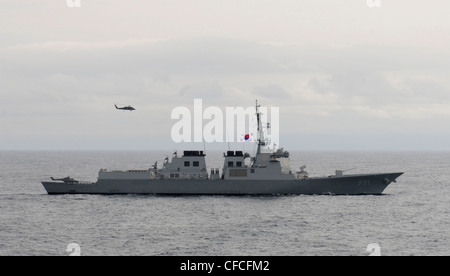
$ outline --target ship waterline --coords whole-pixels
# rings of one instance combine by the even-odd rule
[[[335,176],[319,178],[310,178],[290,180],[220,180],[198,179],[154,179],[150,180],[140,179],[119,179],[99,180],[93,183],[73,183],[41,182],[49,194],[150,194],[173,195],[286,195],[291,194],[322,195],[377,195],[382,194],[385,189],[390,183],[395,181],[402,173],[385,173],[383,174],[373,174],[355,175]]]

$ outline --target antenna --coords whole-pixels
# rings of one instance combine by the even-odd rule
[[[260,114],[259,109],[260,105],[258,105],[258,101],[256,99],[256,107],[257,125],[258,134],[257,137],[257,146],[258,144],[257,154],[260,154],[261,152],[261,146],[265,146],[266,145],[264,137],[264,134],[260,117]]]
[[[226,133],[227,137],[228,151],[231,151],[230,147],[230,143],[229,134],[227,130]]]

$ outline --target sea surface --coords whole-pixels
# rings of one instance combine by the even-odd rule
[[[178,256],[182,255],[207,256],[244,256],[351,255],[362,256],[369,255],[368,245],[376,243],[379,255],[450,255],[450,152],[291,152],[291,166],[294,171],[305,163],[310,176],[333,175],[336,169],[351,170],[346,173],[406,172],[396,183],[392,183],[381,196],[168,196],[142,195],[48,195],[40,182],[49,178],[70,176],[79,180],[96,181],[98,169],[148,169],[156,160],[160,163],[173,152],[153,151],[0,151],[0,255],[37,255],[66,256],[69,243],[78,243],[81,255],[135,255]],[[207,152],[207,161],[210,167],[222,167],[222,152]]]

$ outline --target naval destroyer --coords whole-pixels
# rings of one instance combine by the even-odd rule
[[[256,103],[257,131],[257,150],[255,156],[239,151],[227,151],[224,155],[223,169],[213,168],[208,171],[204,151],[192,150],[187,150],[180,156],[175,152],[170,161],[167,157],[161,169],[156,162],[150,169],[140,170],[129,170],[123,171],[100,169],[97,182],[82,182],[69,177],[57,179],[52,177],[50,181],[43,181],[42,183],[48,194],[150,194],[173,195],[283,195],[294,194],[323,195],[377,195],[382,194],[386,187],[397,179],[404,172],[361,174],[346,174],[341,170],[336,170],[334,175],[323,177],[310,177],[303,166],[297,171],[293,172],[290,166],[289,152],[281,149],[269,151],[262,127],[261,114]]]

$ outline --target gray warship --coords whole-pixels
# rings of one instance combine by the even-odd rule
[[[397,179],[404,172],[364,174],[346,174],[341,170],[336,170],[334,175],[323,177],[310,177],[303,166],[297,171],[293,172],[290,166],[289,152],[282,149],[268,151],[267,142],[262,129],[261,114],[256,103],[257,131],[257,150],[255,156],[239,151],[227,151],[224,155],[224,162],[222,170],[218,168],[212,168],[208,171],[204,151],[192,150],[186,150],[180,157],[177,153],[173,154],[172,159],[166,158],[161,169],[156,162],[150,169],[140,170],[128,170],[124,171],[101,169],[96,182],[82,182],[69,177],[57,179],[52,177],[52,181],[43,181],[42,183],[48,194],[144,194],[167,195],[298,195],[302,194],[311,195],[381,195],[386,187]]]

